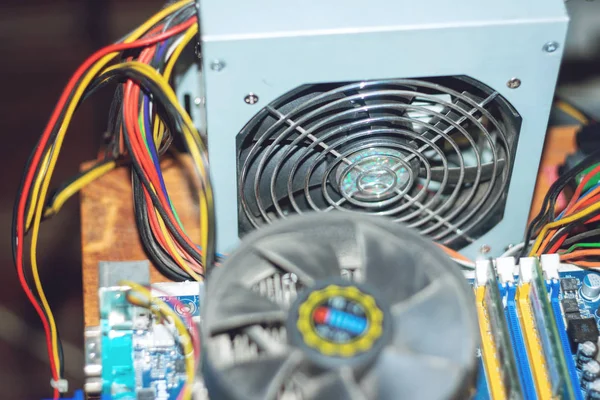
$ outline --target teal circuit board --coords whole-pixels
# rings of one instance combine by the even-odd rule
[[[100,293],[102,344],[102,400],[176,400],[186,380],[185,361],[174,327],[163,322],[159,323],[147,309],[131,305],[125,298],[125,288],[117,287],[103,288]],[[194,323],[199,324],[199,314],[201,283],[165,283],[153,285],[153,295],[162,299],[180,315],[187,313],[192,316]]]

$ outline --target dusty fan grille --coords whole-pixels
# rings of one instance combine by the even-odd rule
[[[461,247],[475,240],[501,220],[521,118],[498,93],[467,77],[420,80],[403,79],[339,84],[305,85],[283,96],[261,110],[238,135],[238,185],[240,200],[240,234],[296,212],[339,210],[387,216],[418,230],[433,239],[455,247]]]

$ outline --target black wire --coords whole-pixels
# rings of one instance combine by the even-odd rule
[[[175,281],[183,281],[190,278],[188,274],[181,270],[169,254],[165,252],[163,248],[157,243],[153,235],[148,219],[148,210],[144,194],[143,187],[136,171],[132,171],[132,175],[134,198],[134,211],[141,241],[147,254],[152,261],[154,266],[166,277]]]
[[[566,248],[566,246],[570,246],[576,243],[582,242],[583,240],[588,239],[594,237],[600,236],[600,228],[596,228],[596,229],[589,230],[576,235],[574,235],[566,239],[563,244]]]

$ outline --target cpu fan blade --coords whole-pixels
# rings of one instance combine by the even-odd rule
[[[221,301],[212,303],[212,307],[207,307],[206,312],[206,319],[211,322],[207,329],[213,334],[250,325],[272,322],[283,322],[286,317],[286,311],[278,304],[241,285],[237,285],[234,290],[232,290],[222,297]]]
[[[415,258],[424,256],[420,254],[412,254],[410,249],[406,247],[406,243],[400,243],[390,235],[384,234],[377,228],[364,223],[356,226],[358,246],[361,250],[362,260],[365,277],[365,282],[383,296],[389,304],[394,304],[405,300],[415,291],[423,289],[428,283],[428,279],[423,269],[418,269],[409,277],[391,281],[390,277],[396,276],[401,272],[403,267],[408,267],[412,274],[412,265],[418,265],[422,260]]]
[[[284,271],[296,274],[300,281],[307,285],[313,285],[315,280],[336,277],[340,275],[340,270],[336,254],[332,247],[328,244],[315,242],[308,239],[299,241],[297,235],[293,234],[283,234],[278,236],[264,238],[260,240],[254,246],[256,251],[273,264]]]
[[[357,383],[354,378],[351,370],[347,369],[340,369],[339,371],[333,372],[316,377],[302,388],[303,398],[308,399],[346,400],[366,400],[366,397]]]
[[[263,356],[254,360],[239,363],[222,370],[231,381],[236,383],[234,390],[240,393],[241,398],[252,400],[274,400],[286,381],[293,373],[303,361],[304,357],[298,349],[290,353],[266,356]]]
[[[464,302],[468,301],[468,297],[456,296],[464,289],[455,284],[453,280],[448,277],[441,277],[402,303],[398,303],[391,308],[391,312],[394,323],[395,338],[392,343],[396,349],[408,351],[412,353],[441,357],[450,361],[457,365],[466,365],[472,361],[472,353],[475,349],[452,345],[458,343],[476,343],[476,337],[465,337],[465,327],[469,322],[461,311],[465,306]]]
[[[410,353],[399,352],[388,346],[380,355],[376,365],[378,381],[379,382],[377,400],[418,399],[437,400],[457,398],[456,393],[460,388],[456,387],[459,378],[464,372],[456,365],[443,358]],[[444,340],[441,334],[439,340]],[[446,345],[452,346],[451,342]]]
[[[442,182],[446,171],[447,179],[447,184],[452,185],[457,185],[460,179],[461,169],[457,167],[446,168],[442,166],[438,167],[431,167],[430,172],[432,181]],[[475,183],[477,175],[478,167],[473,166],[463,168],[464,174],[462,184]],[[490,162],[481,165],[480,168],[481,169],[480,182],[488,181],[492,179],[494,170],[494,164]],[[506,163],[505,159],[499,159],[496,163],[496,175],[498,175],[504,171]],[[425,169],[421,168],[418,175],[422,178],[425,178],[427,174]]]

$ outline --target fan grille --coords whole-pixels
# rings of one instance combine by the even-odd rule
[[[469,78],[453,77],[422,80],[404,79],[337,84],[307,85],[289,93],[265,107],[251,120],[238,137],[238,184],[240,203],[240,235],[263,224],[297,213],[339,210],[387,216],[404,223],[435,240],[457,248],[474,241],[498,222],[502,217],[520,122],[520,117],[498,93]]]

